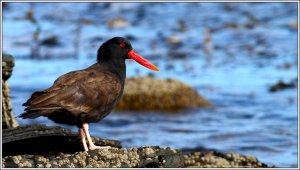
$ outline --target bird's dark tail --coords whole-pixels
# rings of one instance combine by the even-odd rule
[[[51,113],[57,109],[63,109],[60,107],[49,107],[45,108],[37,108],[28,110],[24,109],[27,111],[18,116],[21,118],[26,119],[28,118],[33,119],[41,116],[45,116]]]
[[[42,116],[42,114],[37,111],[28,111],[24,113],[23,113],[17,117],[25,119],[29,118],[32,119]]]

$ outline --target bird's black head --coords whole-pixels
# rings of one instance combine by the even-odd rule
[[[131,43],[126,39],[122,37],[115,37],[107,41],[100,46],[98,50],[97,59],[98,62],[104,61],[117,60],[123,60],[128,59],[128,54],[132,49]]]
[[[100,62],[113,63],[118,65],[123,64],[125,64],[125,59],[132,59],[144,66],[150,69],[157,71],[159,70],[156,66],[152,64],[148,61],[135,52],[132,47],[130,42],[126,39],[122,37],[115,37],[103,43],[100,47],[99,46],[97,57],[97,61]]]

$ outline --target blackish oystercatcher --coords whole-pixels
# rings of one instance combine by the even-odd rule
[[[88,129],[88,123],[94,122],[98,122],[110,113],[120,99],[123,93],[125,79],[126,77],[126,70],[125,59],[132,59],[144,66],[152,70],[158,71],[158,68],[142,57],[133,50],[130,42],[124,38],[120,37],[115,37],[102,44],[98,50],[97,58],[97,62],[86,69],[70,72],[59,77],[51,87],[42,91],[34,92],[27,102],[22,105],[26,107],[24,113],[20,115],[20,117],[33,119],[42,116],[46,117],[57,123],[72,125],[76,125],[79,129],[79,134],[85,150],[91,150],[105,148],[105,147],[96,146],[92,141]]]

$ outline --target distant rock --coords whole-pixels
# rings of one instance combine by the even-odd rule
[[[209,107],[213,105],[200,95],[193,88],[182,82],[178,80],[172,79],[159,79],[151,77],[134,77],[132,78],[127,78],[125,83],[125,87],[123,96],[121,100],[117,105],[117,109],[122,110],[134,110],[147,111],[151,110],[166,111],[175,111],[180,109],[196,107]]]
[[[293,67],[295,65],[292,63],[286,63],[288,62],[277,65],[277,68],[282,69],[289,69]]]
[[[53,36],[48,37],[42,40],[41,39],[40,45],[48,46],[49,47],[53,47],[61,45],[61,43],[59,41],[57,36],[53,35]]]
[[[183,45],[183,41],[182,40],[179,36],[175,35],[172,35],[168,37],[167,36],[166,41],[170,46],[175,47],[179,47]]]
[[[293,20],[289,22],[289,25],[290,29],[295,30],[299,29],[298,28],[298,21],[297,20]]]
[[[281,90],[287,89],[288,88],[292,88],[296,87],[296,83],[294,82],[297,82],[293,80],[289,83],[286,83],[282,81],[278,81],[276,84],[272,85],[269,89],[270,92],[275,92]]]
[[[179,59],[183,59],[187,57],[188,57],[189,53],[189,52],[177,50],[170,49],[167,54],[168,56],[169,57],[173,59],[174,58]]]
[[[181,32],[184,32],[190,29],[187,25],[186,20],[182,19],[178,19],[177,22],[178,26],[177,30]]]
[[[110,29],[117,29],[129,27],[130,25],[129,21],[124,18],[120,17],[117,18],[109,20],[107,24]]]

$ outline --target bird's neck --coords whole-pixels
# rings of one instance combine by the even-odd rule
[[[102,45],[99,50],[97,56],[97,62],[101,64],[106,65],[110,71],[116,74],[120,77],[121,80],[125,81],[126,75],[126,67],[125,60],[120,58],[120,56],[113,56],[119,54],[114,52],[109,48],[102,48],[101,49]]]
[[[119,75],[117,76],[121,76],[119,77],[124,81],[126,77],[126,67],[125,60],[120,60],[122,61],[110,62],[106,65],[108,65],[110,67],[111,71]]]
[[[120,81],[121,79],[123,83],[124,82],[126,77],[126,65],[124,60],[120,60],[122,61],[100,61],[96,62],[100,65],[101,65],[107,69],[105,70],[109,70],[109,72],[110,72],[117,75],[120,79]]]

